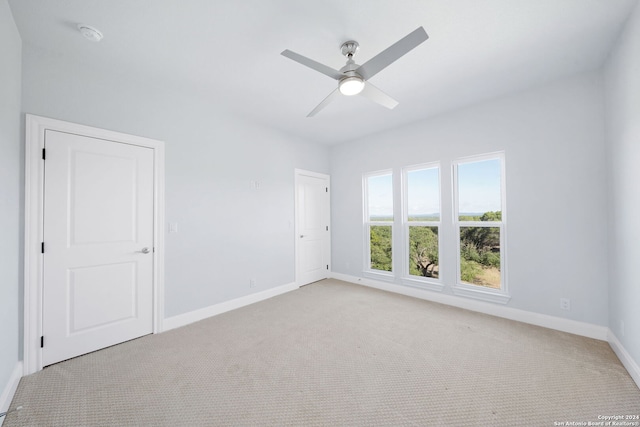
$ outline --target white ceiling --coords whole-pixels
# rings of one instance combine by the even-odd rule
[[[227,0],[8,0],[24,42],[73,60],[89,63],[104,70],[172,89],[200,92],[234,113],[309,140],[332,144],[362,137],[567,75],[601,66],[637,0]],[[361,97],[342,97],[311,119],[305,116],[337,86],[335,81],[280,55],[287,48],[338,70],[346,62],[338,47],[350,38],[361,43],[355,61],[361,64],[421,25],[431,38],[371,79],[372,83],[399,101],[399,106],[390,111]],[[104,33],[104,40],[96,45],[83,39],[75,27],[79,22],[94,26]]]

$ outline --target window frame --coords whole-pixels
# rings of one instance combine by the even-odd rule
[[[403,249],[403,264],[401,281],[404,285],[417,287],[439,292],[443,290],[445,286],[443,278],[444,269],[442,267],[443,256],[442,245],[442,169],[439,161],[403,167],[401,172],[402,180],[402,212],[401,216],[403,237],[402,241]],[[408,176],[410,172],[437,168],[438,209],[439,217],[439,221],[409,221],[409,197]],[[435,227],[438,229],[438,261],[439,273],[437,279],[411,275],[409,266],[410,262],[410,227],[420,226]]]
[[[511,298],[508,292],[507,269],[506,233],[507,227],[505,155],[504,151],[496,152],[459,158],[452,161],[452,179],[453,225],[455,237],[456,263],[456,277],[452,290],[455,295],[465,296],[491,302],[506,304]],[[500,161],[500,181],[501,221],[459,221],[459,201],[458,169],[459,165],[496,159]],[[461,280],[461,266],[460,239],[461,227],[477,227],[500,228],[500,288],[496,289],[468,283]]]
[[[378,280],[393,281],[395,277],[395,271],[394,266],[396,262],[397,255],[394,247],[396,214],[395,216],[395,187],[394,183],[395,175],[392,168],[378,171],[364,173],[362,176],[363,212],[363,242],[364,254],[363,276]],[[368,179],[373,177],[391,175],[392,203],[392,207],[393,217],[391,221],[371,221],[369,213],[369,190]],[[370,234],[371,226],[391,226],[391,271],[377,270],[371,268],[371,259]]]

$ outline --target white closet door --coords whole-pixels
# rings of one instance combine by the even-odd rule
[[[299,286],[327,278],[329,274],[330,255],[329,224],[329,178],[318,174],[310,175],[299,173],[296,180],[297,201],[296,212],[298,238],[297,253],[297,277]]]

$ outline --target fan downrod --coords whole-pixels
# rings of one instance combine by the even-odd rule
[[[355,41],[346,41],[348,42],[344,42],[341,46],[341,52],[346,58],[351,59],[355,54],[359,48],[359,44]]]

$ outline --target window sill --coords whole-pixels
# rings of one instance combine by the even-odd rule
[[[363,273],[363,277],[372,279],[377,280],[392,282],[395,280],[395,275],[391,272],[386,272],[370,270],[364,270]]]
[[[416,278],[406,277],[401,279],[403,285],[409,286],[417,288],[424,289],[432,291],[440,292],[444,289],[445,285],[434,281],[429,281]]]
[[[458,284],[452,287],[453,293],[458,296],[462,296],[494,303],[507,304],[512,296],[500,290],[491,290],[491,289],[473,285]]]

